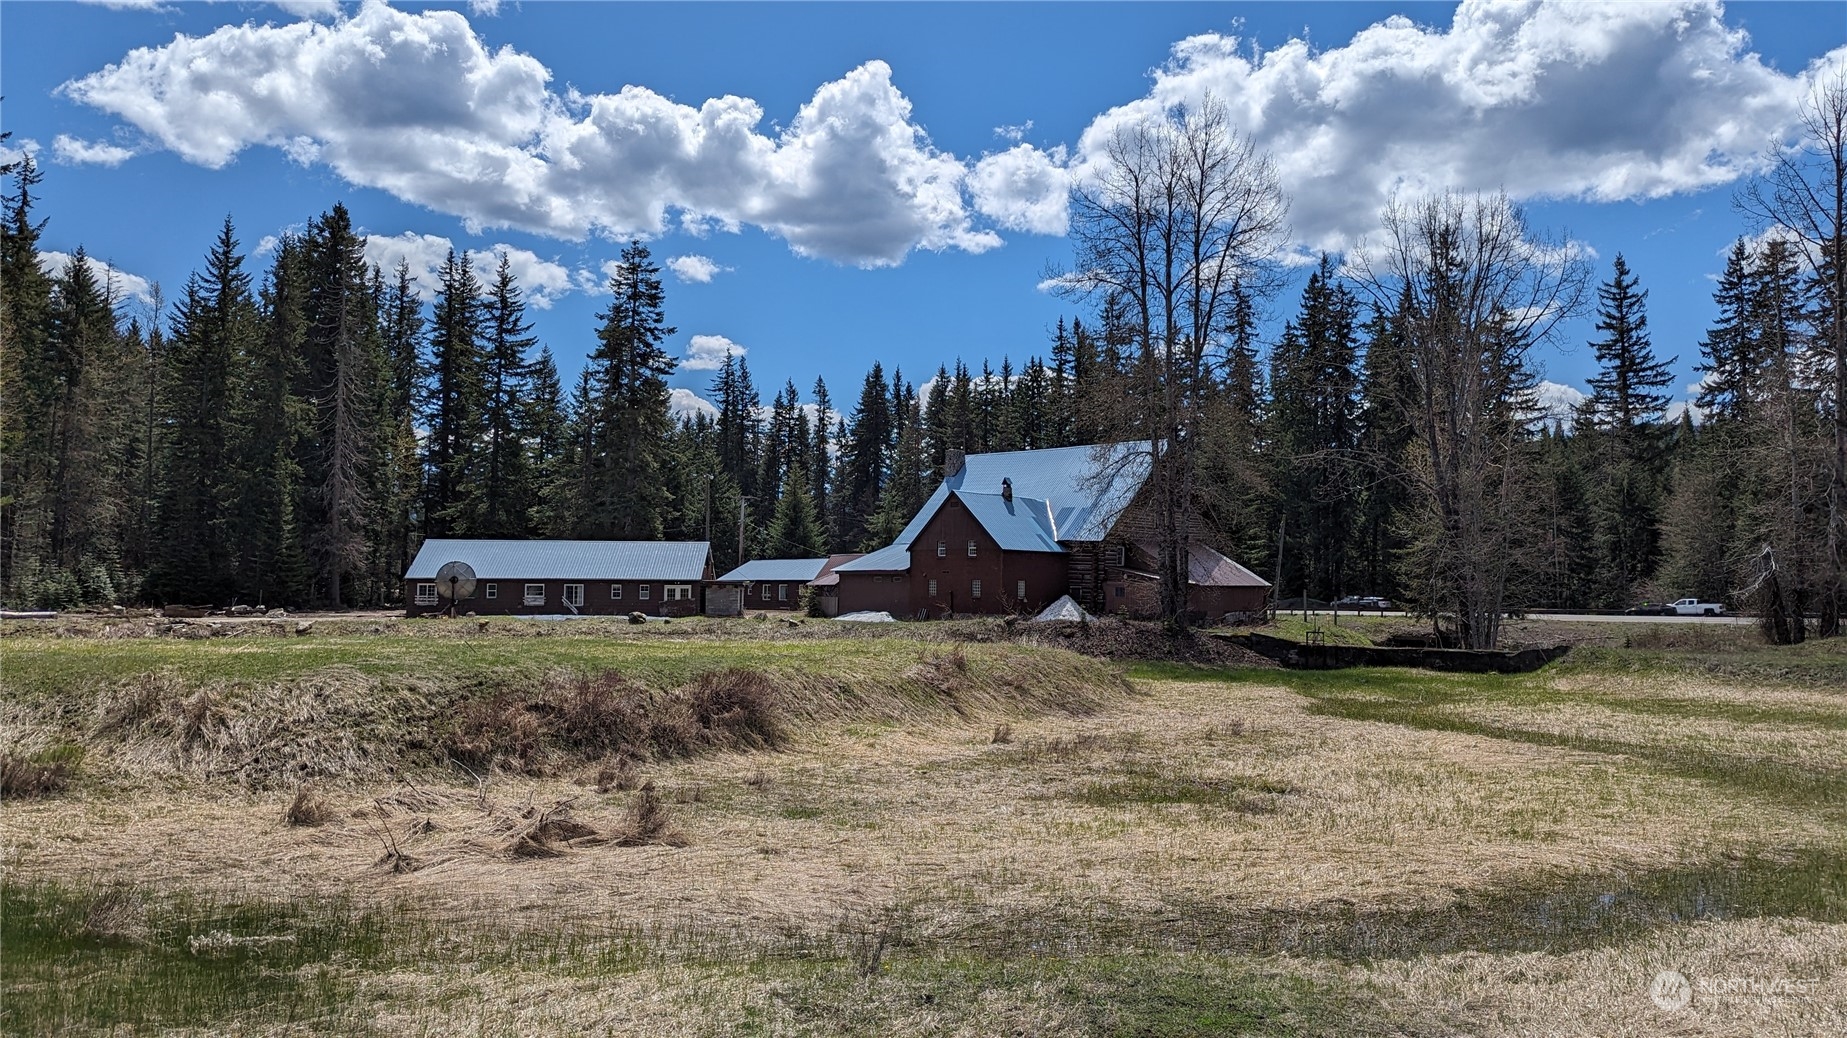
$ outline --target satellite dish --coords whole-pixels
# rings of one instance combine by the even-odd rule
[[[436,573],[438,595],[451,602],[459,601],[470,597],[475,589],[476,573],[469,564],[459,561],[451,561],[442,565]]]

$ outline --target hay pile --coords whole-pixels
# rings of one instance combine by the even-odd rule
[[[382,849],[375,867],[394,873],[415,872],[464,859],[518,860],[560,857],[577,850],[599,847],[687,846],[690,840],[674,823],[672,815],[651,780],[640,784],[622,817],[601,825],[577,816],[579,797],[569,797],[542,804],[529,797],[519,804],[498,803],[487,796],[484,788],[472,794],[407,785],[372,800],[372,810],[364,813],[364,828]]]

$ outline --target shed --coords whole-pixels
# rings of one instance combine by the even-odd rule
[[[477,574],[473,595],[456,604],[457,611],[488,615],[614,615],[635,612],[659,616],[686,616],[701,613],[704,587],[713,577],[709,542],[475,539],[426,539],[404,577],[406,614],[412,616],[441,613],[448,605],[437,596],[436,572],[445,562],[466,562]]]

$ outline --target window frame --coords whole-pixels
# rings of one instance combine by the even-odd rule
[[[414,593],[414,605],[436,605],[438,601],[436,582],[416,582]]]
[[[970,538],[967,543],[967,556],[971,558],[978,557],[978,544],[977,540]]]
[[[663,600],[668,602],[683,601],[689,601],[693,598],[692,585],[688,584],[664,584]]]
[[[779,603],[788,601],[788,583],[779,583],[777,586],[777,599]]]
[[[770,597],[770,585],[766,582],[759,582],[758,587],[760,600],[764,601],[768,601]]]
[[[939,539],[936,554],[938,558],[946,558],[947,552],[947,545],[945,539]]]
[[[1016,581],[1016,600],[1023,601],[1027,598],[1026,582],[1023,578]]]
[[[971,583],[971,597],[979,600],[982,596],[982,581],[978,578],[974,578]]]
[[[585,585],[581,583],[565,583],[563,589],[560,603],[568,607],[582,608],[584,604],[585,590]],[[573,589],[577,600],[573,601]]]
[[[610,585],[610,599],[617,602],[623,598],[623,585],[619,582],[615,582]]]
[[[1115,567],[1126,567],[1126,549],[1120,545],[1105,546],[1104,553],[1104,565]]]
[[[651,584],[647,583],[640,583],[638,593],[638,600],[643,601],[651,601]]]
[[[927,597],[934,599],[938,596],[938,580],[933,577],[928,579],[927,586]]]
[[[497,600],[497,583],[487,583],[482,586],[485,600]]]
[[[544,605],[546,601],[546,585],[542,582],[537,583],[523,583],[522,605]],[[533,590],[537,589],[536,596]]]

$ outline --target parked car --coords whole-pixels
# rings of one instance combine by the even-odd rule
[[[1674,602],[1668,607],[1670,612],[1675,615],[1688,616],[1720,616],[1726,614],[1726,607],[1721,603],[1703,602],[1695,598],[1684,598]]]
[[[1345,596],[1334,603],[1335,608],[1356,611],[1373,610],[1383,612],[1394,608],[1394,604],[1388,599],[1377,596]]]

